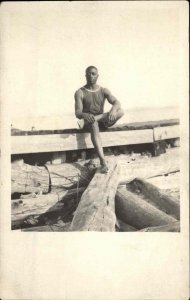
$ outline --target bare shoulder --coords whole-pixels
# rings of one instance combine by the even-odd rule
[[[109,89],[105,88],[103,88],[104,94],[106,96],[111,95],[111,91]]]
[[[78,90],[77,89],[74,95],[74,96],[78,98],[79,96],[81,98],[83,96],[83,92],[82,91],[80,87]]]

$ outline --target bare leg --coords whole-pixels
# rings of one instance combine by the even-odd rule
[[[102,120],[107,119],[109,114],[107,113],[102,113],[104,114],[95,115],[94,117],[96,121],[98,121]]]
[[[118,108],[117,113],[117,115],[115,121],[112,121],[111,124],[108,120],[109,113],[107,113],[109,112],[98,115],[94,116],[96,121],[105,121],[109,127],[110,126],[111,126],[117,122],[124,114],[123,110],[120,108]]]
[[[108,171],[107,165],[106,164],[103,150],[102,146],[101,139],[99,131],[99,126],[97,121],[96,121],[92,124],[91,125],[91,139],[100,160],[100,163],[102,167],[102,172],[105,173]]]

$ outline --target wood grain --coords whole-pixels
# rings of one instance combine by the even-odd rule
[[[127,224],[139,229],[142,229],[146,227],[155,226],[165,225],[176,221],[176,219],[159,210],[159,209],[148,203],[132,193],[125,188],[118,188],[116,195],[116,212],[117,218],[121,219],[122,221],[127,223]]]
[[[65,212],[63,211],[67,211],[67,207],[65,207],[65,203],[73,200],[77,201],[77,197],[80,201],[80,198],[85,189],[84,187],[80,187],[79,189],[73,189],[68,191],[64,191],[57,193],[50,193],[46,195],[38,195],[35,197],[33,199],[31,195],[29,198],[23,199],[24,198],[13,200],[11,202],[11,215],[12,225],[13,227],[17,226],[17,227],[22,225],[25,219],[29,217],[30,216],[34,216],[36,217],[48,212],[49,213],[54,213],[60,211]]]
[[[102,174],[98,168],[94,176],[81,198],[81,200],[75,212],[73,220],[71,224],[71,231],[115,231],[116,216],[115,215],[115,195],[118,183],[118,177],[119,169],[118,165],[115,161],[111,160],[108,163],[109,170],[107,174]]]
[[[180,232],[180,222],[178,221],[179,222],[175,222],[167,225],[152,227],[145,228],[139,231],[144,232]]]
[[[154,140],[157,141],[161,140],[177,138],[180,137],[180,127],[179,125],[175,125],[173,126],[157,127],[153,129],[154,133]]]
[[[154,185],[140,178],[136,178],[131,182],[127,185],[129,186],[135,190],[137,189],[139,193],[141,193],[145,195],[148,199],[149,203],[150,203],[166,213],[171,215],[175,217],[178,221],[180,218],[180,205],[178,201],[173,197],[169,195],[168,195],[162,191]]]
[[[11,136],[11,154],[31,153],[50,152],[55,152],[73,150],[93,148],[89,133],[72,133],[68,134],[54,134],[22,136]],[[101,132],[102,143],[103,147],[107,147],[117,145],[126,145],[146,143],[153,143],[153,129],[147,129],[145,130],[140,130],[109,132]]]

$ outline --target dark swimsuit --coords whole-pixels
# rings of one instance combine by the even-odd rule
[[[103,87],[99,87],[95,90],[94,91],[86,89],[87,88],[83,87],[79,90],[81,90],[83,94],[82,102],[83,100],[83,112],[86,113],[90,113],[94,115],[98,115],[104,113],[104,105],[106,97],[105,96]],[[102,131],[107,129],[107,127],[112,125],[114,124],[108,124],[108,121],[104,120],[102,120],[97,123],[99,123],[99,127]],[[85,122],[84,125],[83,130],[88,131],[90,131],[90,127],[88,122]]]
[[[98,87],[97,89],[93,91],[89,90],[84,87],[82,87],[81,90],[83,94],[83,112],[86,113],[90,113],[94,115],[102,114],[103,112],[105,100],[104,90],[102,87]]]

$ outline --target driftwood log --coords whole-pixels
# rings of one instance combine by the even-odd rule
[[[139,231],[144,232],[180,232],[180,222],[178,221],[167,225],[152,227],[145,228]]]
[[[45,194],[49,192],[57,192],[73,188],[77,186],[87,186],[90,181],[94,175],[95,169],[90,168],[86,167],[79,163],[65,163],[58,165],[36,166],[25,164],[20,165],[16,164],[12,164],[11,177],[11,193],[40,193]]]
[[[28,217],[33,216],[35,216],[35,219],[39,219],[39,217],[43,214],[49,214],[61,211],[63,215],[67,209],[67,207],[65,207],[65,204],[73,199],[76,203],[78,197],[78,201],[79,201],[81,196],[85,189],[84,187],[80,187],[79,189],[72,189],[68,191],[65,191],[57,193],[50,193],[46,195],[40,195],[36,196],[33,198],[26,198],[22,199],[14,200],[11,201],[11,212],[12,228],[22,226],[25,221],[26,221]]]
[[[12,163],[11,166],[11,193],[43,193],[45,194],[49,192],[49,175],[48,170],[44,167],[34,166],[22,163],[24,164],[21,165]]]
[[[79,204],[74,215],[71,225],[71,231],[115,231],[116,216],[115,215],[115,195],[118,183],[119,168],[117,162],[109,160],[108,165],[109,169],[107,174],[102,174],[98,168],[92,180],[85,191],[82,196]]]
[[[16,164],[12,163],[12,169],[11,180],[12,184],[11,193],[41,193],[45,194],[50,191],[55,192],[66,189],[70,189],[79,186],[87,186],[94,174],[96,168],[91,168],[83,165],[89,161],[84,161],[83,163],[79,162],[73,163],[65,163],[57,165],[48,165],[40,167],[38,166],[33,166],[26,164]],[[168,174],[174,172],[179,171],[179,153],[174,148],[163,156],[156,157],[149,159],[145,157],[130,158],[130,156],[122,155],[118,159],[120,166],[119,184],[125,184],[133,180],[137,177],[140,177],[144,179],[160,175]]]
[[[161,210],[173,216],[178,220],[180,219],[180,205],[178,201],[173,197],[168,195],[152,184],[142,179],[138,178],[136,178],[131,182],[127,185],[131,188],[138,191],[139,192],[144,194],[148,199],[151,204],[154,205]]]
[[[83,192],[85,191],[85,187],[81,187],[78,189],[74,189],[67,191],[56,193],[58,194],[53,193],[38,196],[34,194],[35,198],[31,198],[31,195],[23,195],[21,199],[11,201],[12,211],[12,229],[22,227],[37,225],[32,231],[42,231],[52,231],[56,230],[51,226],[46,228],[45,225],[39,227],[39,224],[46,224],[45,220],[51,220],[51,224],[55,224],[58,214],[65,223],[69,221],[63,217],[66,215],[71,215],[75,210]],[[116,231],[121,231],[125,232],[138,231],[139,219],[141,223],[141,228],[151,220],[151,213],[153,218],[156,212],[156,220],[161,217],[162,222],[163,215],[160,210],[150,210],[150,206],[146,203],[145,199],[141,200],[141,199],[136,200],[135,194],[130,194],[125,191],[125,196],[128,195],[127,200],[122,201],[122,199],[116,197],[116,216],[121,218],[126,221],[124,222],[117,218],[116,225]],[[179,231],[176,227],[172,230],[173,227],[168,227],[159,226],[153,227],[148,227],[145,231],[160,231],[170,231]],[[131,220],[129,214],[133,209],[132,214],[133,220]],[[67,231],[64,229],[58,228],[57,231]],[[130,204],[131,196],[134,203]],[[118,188],[120,192],[125,189]],[[172,226],[179,223],[171,223]],[[144,217],[147,222],[143,223]],[[149,226],[156,223],[151,222]],[[129,221],[128,224],[125,222]]]
[[[118,219],[117,220],[116,225],[116,229],[120,229],[117,231],[126,232],[132,232],[137,231],[137,228],[134,227],[129,225],[122,221]]]
[[[118,218],[130,225],[136,228],[141,229],[145,228],[145,227],[165,225],[176,221],[176,219],[159,210],[159,209],[148,203],[139,197],[135,195],[129,191],[125,188],[124,188],[119,187],[117,191],[116,196],[116,214]]]
[[[23,231],[30,231],[45,232],[49,232],[53,231],[60,232],[70,231],[70,225],[71,223],[69,222],[64,225],[56,224],[49,225],[37,226],[36,226],[28,228],[25,228],[21,230]]]

